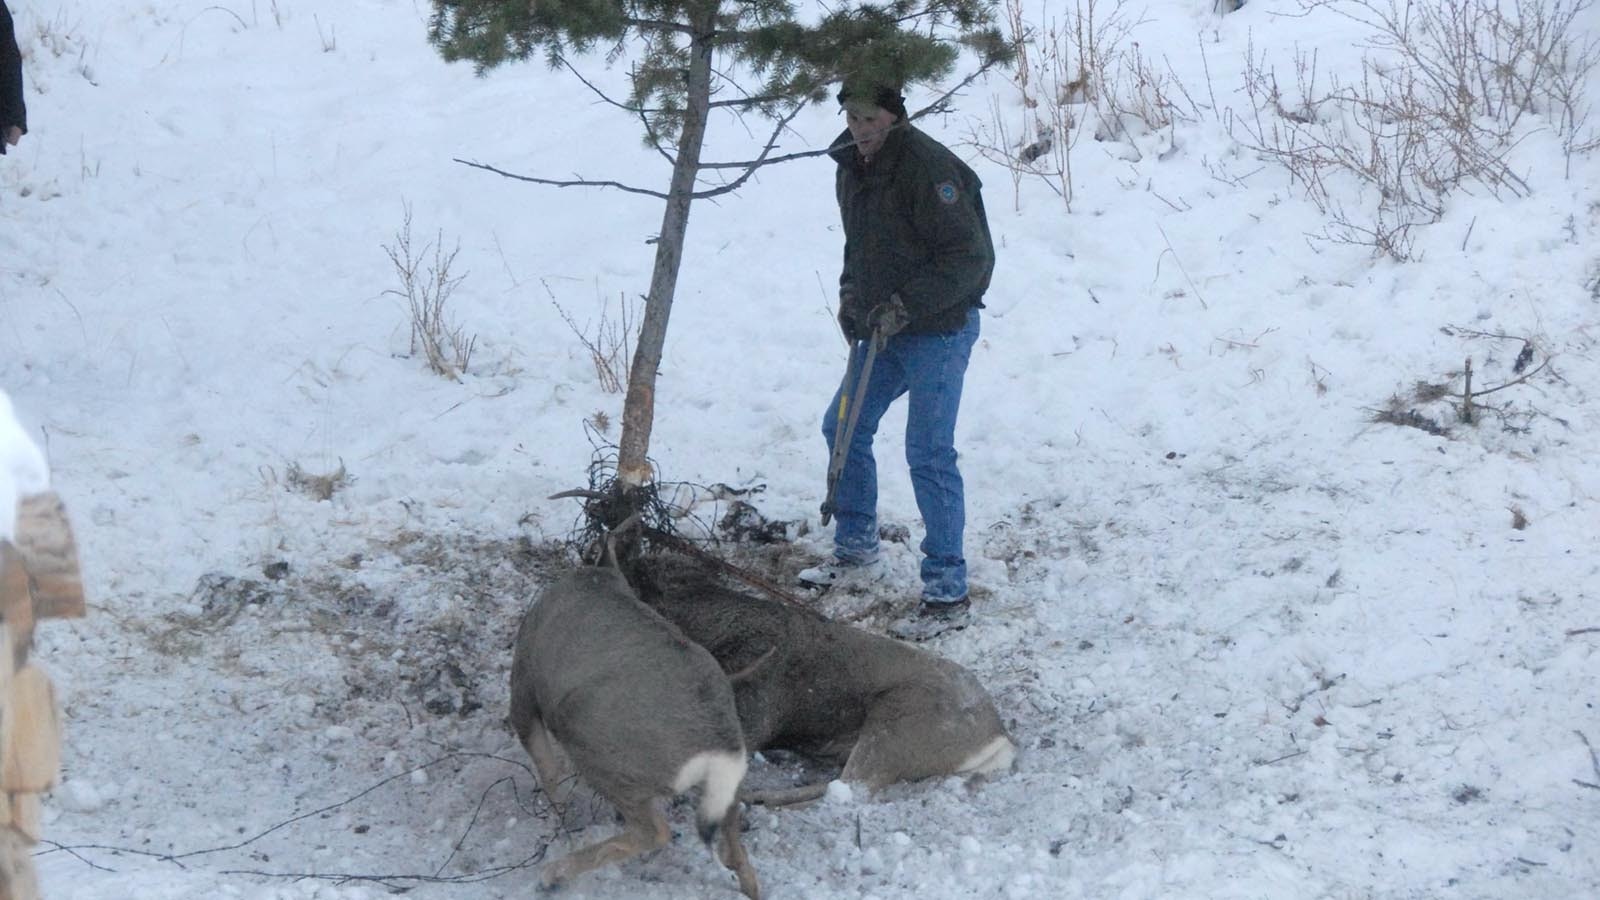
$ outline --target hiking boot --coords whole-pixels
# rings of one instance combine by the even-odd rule
[[[967,627],[973,620],[969,598],[964,597],[954,602],[935,602],[923,599],[915,610],[891,623],[888,629],[889,634],[898,639],[920,642]]]
[[[803,569],[797,575],[797,580],[806,587],[822,588],[829,587],[842,582],[861,583],[881,580],[886,575],[885,568],[880,560],[862,563],[850,563],[835,558],[821,564]]]

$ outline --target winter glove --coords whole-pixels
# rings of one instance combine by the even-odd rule
[[[857,295],[853,286],[845,283],[840,289],[838,319],[840,327],[846,339],[853,344],[871,337],[871,328],[859,319],[860,311],[857,307]]]
[[[868,315],[868,323],[875,338],[885,340],[903,330],[909,323],[909,316],[902,299],[898,294],[892,294],[889,300],[874,307]]]
[[[870,330],[859,324],[849,310],[841,309],[838,315],[838,322],[846,340],[853,344],[868,339],[871,335]]]

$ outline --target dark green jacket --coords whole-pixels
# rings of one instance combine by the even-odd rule
[[[981,307],[994,265],[994,252],[981,196],[981,182],[973,170],[943,145],[908,124],[891,132],[877,155],[865,167],[847,131],[836,141],[830,154],[838,164],[836,187],[845,238],[841,288],[854,288],[855,307],[841,310],[845,316],[864,324],[869,310],[898,293],[910,317],[908,333],[927,333],[959,330],[971,307]]]
[[[0,153],[4,152],[3,132],[14,125],[26,133],[26,114],[23,91],[21,58],[15,37],[12,17],[4,2],[0,0]]]

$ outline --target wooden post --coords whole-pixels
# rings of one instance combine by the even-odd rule
[[[40,895],[32,863],[32,847],[40,838],[40,795],[54,785],[59,773],[61,733],[52,685],[43,670],[29,662],[34,626],[39,619],[83,616],[86,608],[74,539],[61,502],[53,492],[23,498],[18,507],[14,541],[0,540],[0,900],[39,900]]]

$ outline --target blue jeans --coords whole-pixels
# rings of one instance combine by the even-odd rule
[[[878,556],[877,475],[872,445],[881,417],[899,396],[909,394],[905,440],[906,454],[916,501],[927,532],[920,546],[924,557],[921,566],[924,600],[949,603],[967,596],[967,571],[963,548],[965,518],[963,482],[958,469],[954,435],[966,367],[979,333],[979,310],[973,307],[963,328],[950,333],[894,335],[876,357],[846,460],[835,489],[835,557],[846,564],[871,562]],[[849,371],[824,416],[822,430],[831,454],[839,430],[838,413],[841,392],[853,388],[854,373]]]

